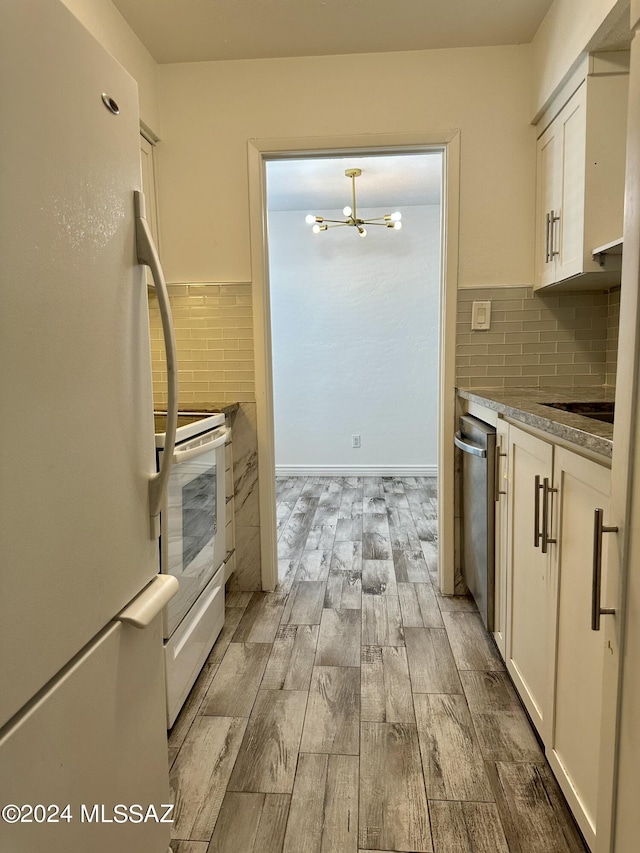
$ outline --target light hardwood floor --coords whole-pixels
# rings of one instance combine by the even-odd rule
[[[369,853],[584,853],[585,849],[491,638],[486,633],[471,598],[441,596],[436,585],[437,550],[435,484],[430,478],[293,478],[277,480],[280,588],[274,593],[228,593],[225,626],[169,737],[172,791],[176,805],[172,847],[175,853]]]

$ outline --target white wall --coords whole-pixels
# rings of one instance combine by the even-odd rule
[[[158,148],[161,233],[165,271],[170,282],[246,281],[251,279],[248,202],[247,141],[253,139],[342,136],[396,132],[434,132],[461,129],[460,224],[460,282],[462,286],[532,284],[533,276],[535,133],[530,124],[531,82],[531,54],[529,45],[286,59],[233,61],[164,65],[159,68],[163,142]]]
[[[157,64],[151,55],[110,0],[61,0],[92,34],[138,82],[141,120],[158,135],[160,135],[160,124],[158,98]]]
[[[396,232],[370,227],[364,240],[351,228],[335,229],[315,236],[304,222],[304,212],[273,212],[269,214],[269,241],[276,441],[276,466],[361,466],[368,469],[436,466],[440,235],[440,206],[402,207],[403,229]],[[362,435],[362,448],[352,449],[352,434]],[[340,211],[313,211],[327,217],[342,218]],[[359,209],[363,218],[381,213]]]
[[[554,0],[532,42],[534,77],[532,117],[537,114],[544,108],[585,51],[594,35],[609,15],[616,16],[623,7],[628,4],[628,0]]]

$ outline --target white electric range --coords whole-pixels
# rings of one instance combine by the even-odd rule
[[[173,461],[165,499],[160,511],[160,573],[175,575],[180,585],[179,591],[166,608],[164,615],[164,640],[167,694],[167,725],[172,726],[224,623],[225,495],[225,444],[227,432],[224,413],[179,412]],[[166,413],[155,413],[157,466],[159,471],[165,444]]]

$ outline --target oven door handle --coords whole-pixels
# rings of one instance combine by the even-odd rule
[[[161,317],[166,355],[167,379],[167,418],[165,436],[165,450],[159,472],[153,475],[149,482],[149,509],[152,540],[160,536],[160,509],[166,489],[174,453],[177,424],[178,397],[176,344],[171,310],[167,287],[159,257],[146,217],[144,194],[139,191],[134,191],[136,244],[137,258],[138,262],[149,267],[151,271]]]
[[[227,428],[223,428],[221,434],[217,433],[217,437],[209,442],[182,450],[178,448],[173,454],[173,463],[177,465],[202,454],[216,449],[225,443],[229,432]]]

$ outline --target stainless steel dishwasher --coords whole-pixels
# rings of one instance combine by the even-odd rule
[[[496,431],[494,427],[470,415],[463,415],[460,419],[460,428],[454,439],[455,444],[462,452],[461,476],[462,550],[462,568],[466,583],[475,600],[487,631],[494,630],[495,531],[495,471]]]

